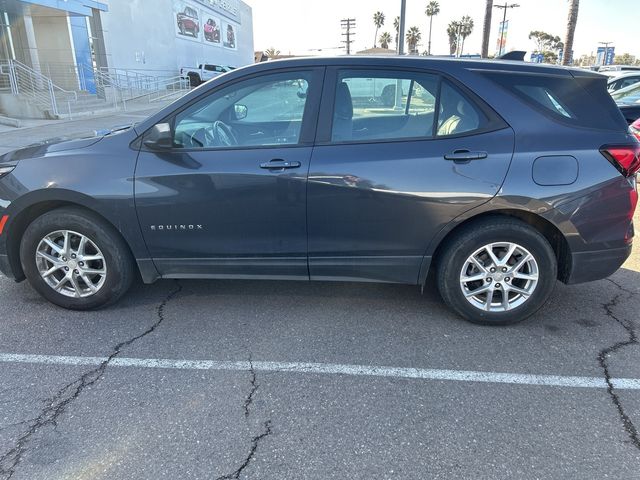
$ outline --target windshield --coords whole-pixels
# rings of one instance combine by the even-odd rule
[[[619,104],[623,104],[627,105],[634,104],[640,104],[640,82],[634,84],[619,90],[611,94],[612,98]]]

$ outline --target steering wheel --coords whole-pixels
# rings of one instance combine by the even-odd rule
[[[214,122],[211,128],[213,132],[214,137],[219,145],[224,146],[237,146],[238,142],[237,138],[231,127],[222,121],[219,120]]]

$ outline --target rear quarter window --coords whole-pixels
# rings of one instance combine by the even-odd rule
[[[523,74],[512,72],[484,72],[487,77],[528,104],[559,121],[576,126],[599,129],[612,130],[626,130],[627,126],[618,108],[607,91],[607,80],[603,77],[589,76],[579,77],[555,75]]]

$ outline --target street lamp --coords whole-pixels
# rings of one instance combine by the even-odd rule
[[[503,19],[501,31],[500,42],[500,46],[499,55],[503,55],[503,50],[506,44],[505,32],[506,22],[506,15],[508,9],[517,8],[521,6],[515,3],[509,4],[505,1],[504,5],[494,5],[494,7],[503,10]]]

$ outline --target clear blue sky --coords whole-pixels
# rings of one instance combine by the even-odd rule
[[[351,17],[358,19],[354,47],[357,51],[373,46],[375,28],[372,22],[373,13],[378,10],[384,12],[387,18],[385,26],[381,30],[393,33],[393,18],[399,14],[400,0],[243,0],[253,8],[256,51],[274,46],[283,53],[313,54],[312,49],[322,48],[325,53],[333,54],[341,51],[329,49],[340,45],[340,18]],[[599,41],[613,41],[616,47],[616,53],[629,53],[640,57],[640,43],[637,32],[640,21],[640,4],[638,0],[581,0],[580,10],[574,48],[576,56],[595,52]],[[564,0],[516,0],[522,6],[508,11],[508,18],[510,22],[507,49],[532,50],[533,44],[527,37],[531,30],[542,30],[564,38],[566,25],[568,2]],[[446,29],[448,22],[469,14],[475,22],[474,32],[465,42],[465,53],[479,53],[485,2],[481,0],[439,0],[441,12],[434,20],[432,39],[432,54],[448,54]],[[426,50],[428,29],[428,18],[423,14],[428,0],[408,0],[407,26],[418,26],[423,34],[420,51]],[[497,38],[498,25],[502,18],[502,12],[494,8],[490,52],[494,51]]]

